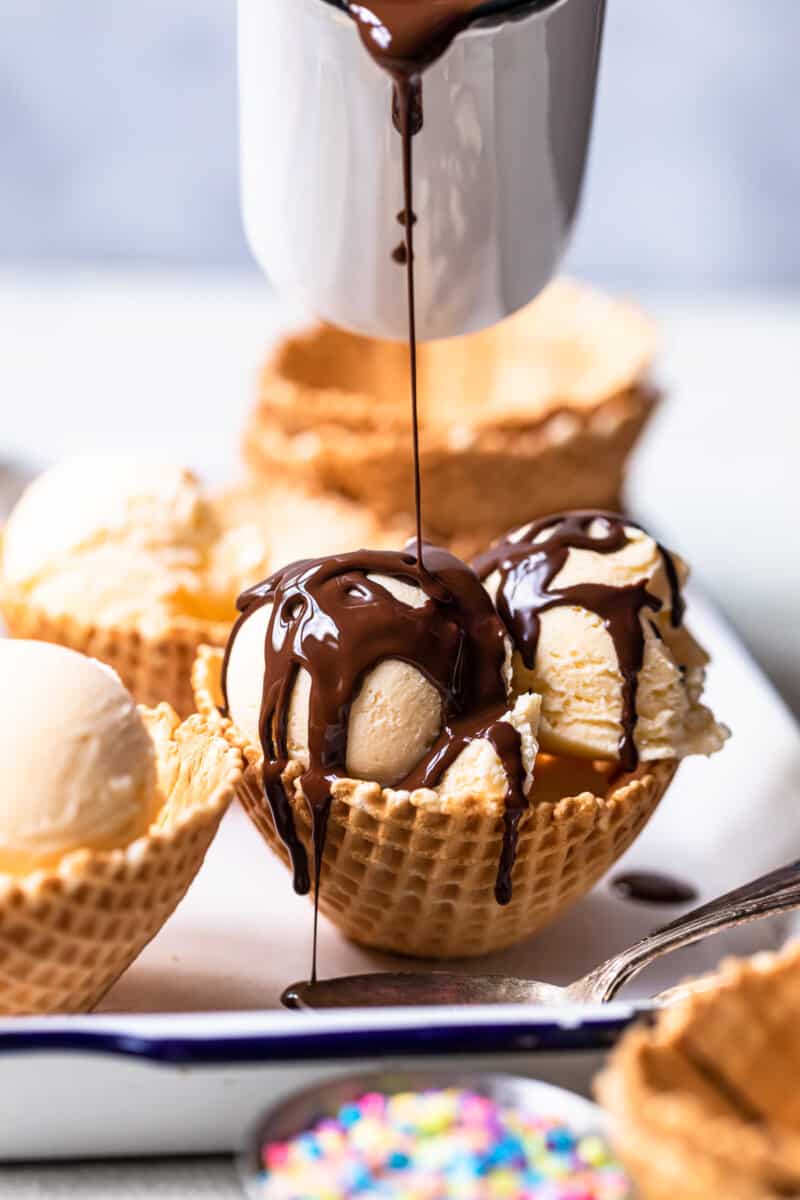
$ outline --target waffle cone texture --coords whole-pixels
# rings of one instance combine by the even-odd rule
[[[689,984],[684,999],[661,1012],[653,1028],[636,1028],[623,1039],[597,1085],[598,1095],[613,1117],[615,1147],[634,1178],[643,1200],[723,1200],[767,1200],[779,1196],[800,1196],[800,945],[795,944],[779,954],[723,963],[718,973]]]
[[[241,778],[240,755],[198,715],[181,724],[175,712],[164,704],[155,709],[141,712],[156,749],[158,781],[164,802],[159,817],[147,834],[123,849],[104,851],[79,850],[66,855],[56,867],[21,877],[0,875],[0,1015],[75,1013],[90,1011],[165,923],[180,902],[196,874]]]
[[[145,634],[134,628],[110,626],[80,620],[68,614],[54,614],[32,603],[23,592],[4,582],[0,591],[0,613],[12,637],[56,643],[100,660],[115,669],[125,685],[140,705],[153,706],[166,701],[183,719],[195,711],[191,682],[192,663],[201,644],[224,646],[230,631],[230,622],[205,621],[188,617],[174,620],[159,634]]]
[[[555,510],[587,507],[618,508],[625,462],[658,398],[646,378],[655,344],[652,326],[636,309],[563,279],[552,285],[533,304],[489,331],[419,347],[421,470],[431,539],[441,541],[484,544],[507,529]],[[265,480],[288,479],[306,488],[359,500],[385,522],[407,512],[413,484],[408,447],[408,367],[406,347],[398,343],[379,342],[320,325],[283,340],[263,367],[258,400],[244,433],[243,454],[253,476]]]
[[[654,811],[675,773],[676,762],[654,762],[615,783],[604,796],[588,792],[540,803],[533,802],[521,825],[511,904],[498,906],[494,893],[502,839],[502,812],[478,795],[463,795],[445,802],[433,791],[402,792],[364,781],[342,780],[334,784],[320,887],[320,909],[350,940],[389,952],[435,959],[461,958],[503,949],[530,936],[590,889],[633,841]],[[238,790],[240,802],[268,845],[288,865],[288,854],[276,834],[261,784],[261,750],[245,742],[232,724],[217,715],[220,730],[243,753],[246,764]],[[220,699],[221,653],[204,647],[196,660],[193,676],[198,709],[212,722]],[[291,798],[297,828],[311,860],[311,826],[305,798],[295,789]],[[283,781],[290,791],[301,768],[290,763]]]

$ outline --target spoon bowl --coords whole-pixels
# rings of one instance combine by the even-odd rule
[[[291,984],[284,992],[281,1000],[287,1008],[304,1009],[448,1005],[525,1004],[541,1006],[559,1006],[609,1002],[635,976],[658,957],[694,943],[723,930],[800,907],[800,860],[768,873],[689,912],[612,957],[581,978],[565,986],[505,976],[482,976],[444,972],[409,972],[365,974]],[[662,999],[667,1003],[670,997],[667,992]],[[673,995],[683,990],[669,989]]]

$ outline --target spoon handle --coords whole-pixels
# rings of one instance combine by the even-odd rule
[[[645,967],[662,955],[690,945],[712,934],[764,917],[789,911],[800,906],[800,861],[795,861],[725,894],[664,926],[608,960],[570,988],[577,998],[607,1003],[627,983]]]

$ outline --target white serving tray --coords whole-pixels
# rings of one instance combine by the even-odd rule
[[[0,1020],[0,1159],[226,1151],[239,1146],[246,1127],[275,1096],[330,1073],[397,1060],[522,1071],[584,1091],[606,1048],[636,1013],[635,1002],[689,974],[713,967],[724,954],[776,946],[793,931],[791,917],[753,924],[666,959],[637,980],[624,1004],[559,1012],[512,1006],[475,1009],[357,1010],[316,1015],[282,1011],[278,1000],[284,985],[307,974],[310,953],[311,911],[307,900],[294,895],[287,875],[236,808],[229,814],[199,876],[176,915],[107,996],[95,1015],[70,1018]],[[719,717],[729,722],[735,734],[720,756],[684,763],[662,807],[623,861],[624,865],[665,870],[694,883],[702,901],[800,855],[800,733],[791,715],[729,629],[707,605],[693,596],[689,615],[692,626],[714,657],[707,694]],[[524,946],[450,969],[514,973],[564,983],[680,911],[625,902],[602,883],[554,925]],[[319,970],[329,975],[409,965],[351,946],[322,920]]]

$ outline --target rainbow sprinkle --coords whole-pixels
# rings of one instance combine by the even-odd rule
[[[558,1120],[500,1107],[492,1100],[472,1091],[453,1088],[389,1095],[371,1092],[341,1107],[335,1118],[321,1118],[312,1128],[287,1141],[266,1144],[262,1152],[261,1194],[265,1200],[410,1200],[623,1200],[630,1195],[630,1184],[600,1136],[577,1136]]]

